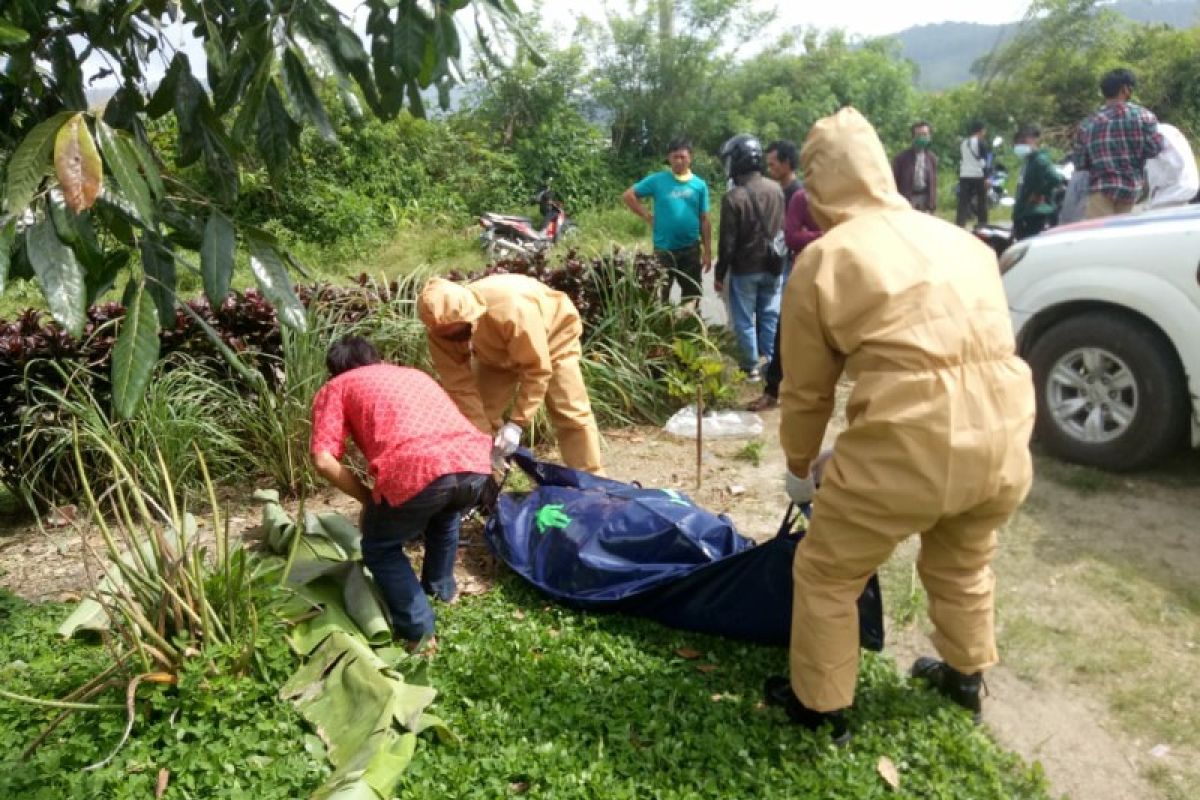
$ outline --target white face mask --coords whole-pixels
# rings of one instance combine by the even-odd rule
[[[1016,156],[1023,159],[1027,157],[1032,153],[1033,149],[1031,145],[1024,143],[1014,145],[1013,150]]]

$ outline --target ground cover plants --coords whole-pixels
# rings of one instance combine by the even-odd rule
[[[887,658],[867,657],[853,720],[856,737],[845,751],[785,724],[779,711],[759,707],[762,679],[783,668],[785,651],[677,632],[640,620],[573,612],[551,605],[511,577],[489,593],[439,610],[442,646],[428,673],[443,695],[434,708],[461,738],[457,745],[422,739],[397,789],[397,796],[417,798],[529,796],[546,798],[843,797],[1047,798],[1040,774],[1004,752],[962,714],[929,692],[908,687]],[[148,797],[159,767],[172,768],[172,785],[188,791],[166,796],[303,797],[326,777],[322,748],[293,711],[260,685],[218,681],[179,712],[173,728],[164,715],[151,719],[114,764],[97,773],[79,773],[78,768],[106,751],[122,726],[121,714],[80,716],[61,740],[44,744],[24,769],[0,771],[0,794],[36,798],[97,796]],[[80,675],[96,646],[79,643],[53,645],[52,626],[66,610],[37,611],[7,596],[0,607],[8,617],[0,635],[0,664],[22,660],[17,687],[30,694],[71,685],[61,673]],[[0,760],[11,765],[44,712],[0,699]],[[290,657],[279,638],[260,646],[271,675],[282,682]],[[897,766],[900,790],[893,791],[878,771],[881,757]]]

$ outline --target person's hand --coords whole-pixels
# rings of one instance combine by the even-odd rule
[[[786,476],[785,485],[787,493],[792,502],[798,505],[802,505],[811,502],[815,491],[815,485],[812,477],[799,478],[789,471]]]
[[[654,213],[648,213],[644,218],[647,223],[652,228],[654,224]]]
[[[713,270],[713,260],[710,252],[705,252],[702,257],[703,271],[705,274]]]
[[[714,279],[714,288],[715,292],[719,294],[723,293],[724,289],[724,282],[718,279]]]
[[[495,437],[493,444],[492,457],[493,466],[498,466],[502,470],[506,459],[512,455],[519,446],[522,430],[520,426],[508,421],[501,428]]]
[[[831,447],[822,451],[817,458],[813,461],[810,472],[815,486],[821,486],[824,471],[828,461],[832,456],[834,451]]]

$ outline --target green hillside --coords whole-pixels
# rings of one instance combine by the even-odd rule
[[[990,25],[956,22],[947,22],[908,28],[891,37],[900,41],[903,54],[918,66],[918,85],[925,89],[943,89],[968,81],[971,77],[971,66],[978,59],[1004,43],[1018,27],[1018,22],[1001,25]],[[1200,3],[1195,0],[1123,0],[1111,6],[1114,10],[1136,22],[1164,24],[1176,28],[1187,28],[1200,24]]]

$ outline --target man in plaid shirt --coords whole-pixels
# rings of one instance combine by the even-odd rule
[[[1105,99],[1105,106],[1081,124],[1079,150],[1082,156],[1081,168],[1089,170],[1089,192],[1086,215],[1089,219],[1130,212],[1141,191],[1146,162],[1160,153],[1164,146],[1155,115],[1148,110],[1130,101],[1136,82],[1134,74],[1128,69],[1118,68],[1107,73],[1101,78],[1100,87]]]

